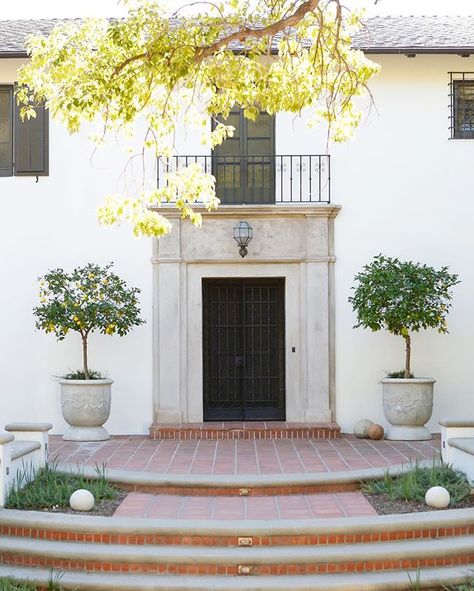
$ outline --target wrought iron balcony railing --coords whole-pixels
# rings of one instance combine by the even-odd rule
[[[184,155],[158,160],[158,187],[162,187],[166,181],[167,173],[192,164],[199,164],[205,172],[213,174],[216,179],[216,193],[222,203],[229,204],[330,203],[330,155],[281,155],[245,156]]]

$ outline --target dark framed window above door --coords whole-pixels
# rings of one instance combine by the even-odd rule
[[[216,179],[216,192],[222,203],[232,204],[253,203],[275,203],[275,117],[262,112],[254,122],[244,117],[242,109],[235,109],[222,122],[235,128],[234,134],[214,149],[212,159],[212,171]]]

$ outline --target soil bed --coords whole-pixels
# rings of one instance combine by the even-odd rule
[[[127,496],[128,492],[120,489],[116,489],[116,495],[114,499],[110,500],[104,500],[97,502],[91,511],[78,511],[74,510],[69,507],[47,507],[38,510],[45,512],[74,514],[81,515],[109,516],[113,515],[118,507]]]
[[[381,515],[399,514],[417,512],[438,511],[442,509],[430,507],[423,502],[411,500],[407,501],[398,499],[392,499],[386,494],[366,494],[364,495],[380,516]],[[474,496],[472,495],[453,506],[447,507],[450,509],[469,508],[474,506]]]

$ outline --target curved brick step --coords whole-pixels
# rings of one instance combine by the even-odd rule
[[[407,570],[435,566],[474,565],[474,536],[460,536],[451,538],[448,545],[445,539],[429,539],[383,542],[375,544],[348,544],[262,547],[207,547],[138,545],[94,544],[83,542],[65,542],[26,538],[0,537],[0,563],[30,567],[48,567],[59,570],[73,570],[111,572],[115,571],[188,575],[306,575],[320,573],[366,572],[388,570]]]
[[[452,538],[474,535],[474,510],[462,509],[395,515],[312,519],[308,520],[252,521],[227,521],[150,519],[146,518],[108,517],[49,513],[0,509],[0,535],[4,536],[98,544],[210,546],[219,547],[246,545],[267,546],[350,544],[426,539]]]
[[[284,473],[274,474],[240,475],[232,474],[227,475],[201,474],[174,474],[116,469],[107,469],[107,479],[127,490],[152,493],[209,496],[231,496],[235,495],[256,496],[299,494],[309,494],[321,492],[341,492],[359,490],[361,482],[383,478],[388,473],[395,476],[413,468],[407,463],[388,467],[330,472],[315,472],[288,474]],[[59,463],[57,469],[66,473],[80,473],[92,479],[99,477],[96,467],[76,464]],[[425,461],[418,464],[431,466],[432,462]]]
[[[359,491],[352,492],[320,493],[301,495],[245,496],[192,496],[130,492],[114,513],[114,517],[165,519],[175,519],[180,521],[193,519],[247,521],[256,520],[283,520],[294,519],[301,523],[308,519],[366,516],[378,515],[367,498]]]
[[[35,578],[44,584],[48,580],[50,569],[64,573],[60,581],[66,589],[91,590],[188,590],[199,591],[240,589],[320,591],[382,591],[410,589],[407,571],[423,570],[422,588],[439,590],[441,583],[459,583],[474,566],[474,513],[470,508],[421,514],[330,519],[316,519],[309,522],[213,522],[114,518],[0,510],[0,525],[3,535],[0,539],[0,575],[13,574],[18,578]],[[245,543],[239,547],[239,536]]]
[[[64,572],[60,583],[66,590],[94,591],[157,591],[255,591],[255,577],[224,577],[220,576],[180,577],[165,575],[104,573]],[[358,573],[355,580],[354,574],[344,574],[270,577],[264,576],[258,578],[258,591],[265,591],[344,591],[407,591],[411,589],[407,572],[397,571],[383,571],[385,572]],[[464,583],[468,578],[464,567],[426,568],[420,571],[420,589],[440,589],[440,584],[453,585]],[[43,586],[47,585],[51,574],[49,569],[35,569],[5,566],[0,566],[0,577],[12,576],[19,580],[33,582]],[[415,581],[416,573],[410,572],[411,577]]]

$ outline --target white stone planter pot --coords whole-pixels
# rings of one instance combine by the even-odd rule
[[[94,380],[70,380],[62,378],[58,380],[61,392],[61,405],[63,417],[70,426],[63,436],[64,441],[102,441],[110,439],[110,435],[103,426],[110,414],[112,380],[108,379]]]
[[[431,434],[424,426],[431,418],[433,406],[433,392],[435,380],[431,378],[418,378],[406,379],[386,378],[381,381],[383,388],[383,409],[386,418],[391,425],[386,434],[386,438],[392,440],[428,440],[432,438]]]

